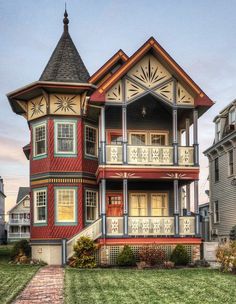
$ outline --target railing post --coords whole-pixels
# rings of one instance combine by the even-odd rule
[[[199,184],[198,180],[195,180],[194,183],[194,204],[195,220],[195,235],[198,237],[200,237],[200,223],[199,206],[199,189],[198,184]]]
[[[128,181],[127,179],[123,179],[123,200],[124,208],[123,206],[124,210],[124,235],[128,236]]]
[[[104,238],[106,235],[106,181],[107,180],[103,179],[101,181],[101,192],[102,190],[101,196],[102,200],[101,209],[102,227],[102,234]]]
[[[194,154],[194,164],[195,166],[199,166],[199,152],[198,135],[198,111],[199,110],[195,109],[193,111],[193,138]]]
[[[64,238],[62,240],[62,266],[65,266],[67,262],[67,240],[68,239]]]
[[[177,178],[176,180],[175,178],[174,183],[174,224],[175,232],[175,236],[179,236],[179,187],[178,189],[179,185]]]

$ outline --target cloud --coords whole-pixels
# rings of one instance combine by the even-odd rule
[[[23,152],[22,147],[26,144],[21,141],[17,140],[13,139],[15,140],[6,137],[0,136],[0,163],[2,163],[6,164],[6,162],[19,162],[23,164],[25,164],[28,162]]]

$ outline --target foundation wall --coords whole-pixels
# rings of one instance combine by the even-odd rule
[[[35,259],[40,260],[47,263],[49,265],[61,265],[62,263],[62,250],[61,245],[32,245],[34,244],[31,245],[32,251],[32,258]]]

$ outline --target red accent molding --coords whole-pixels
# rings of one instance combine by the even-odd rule
[[[134,238],[106,239],[100,239],[98,240],[99,244],[104,245],[127,245],[125,244],[136,245],[155,244],[200,244],[202,243],[202,239],[200,238],[186,237],[182,238]]]

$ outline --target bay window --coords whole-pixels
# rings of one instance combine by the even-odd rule
[[[34,190],[33,191],[34,209],[34,223],[38,224],[42,223],[46,223],[47,219],[47,210],[46,212],[47,204],[47,190],[45,189],[36,189]]]
[[[56,121],[55,124],[55,149],[57,154],[72,155],[76,154],[76,122],[74,121]]]
[[[76,223],[76,190],[77,189],[73,188],[61,187],[63,188],[55,188],[55,201],[56,209],[55,207],[56,213],[56,223],[60,223],[69,224]]]

